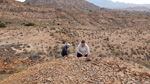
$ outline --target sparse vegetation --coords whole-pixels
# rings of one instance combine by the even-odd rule
[[[1,81],[10,75],[6,74],[0,74],[0,81]]]
[[[131,55],[135,55],[134,54],[136,55],[136,52],[132,47],[131,50]]]
[[[12,22],[4,22],[7,24],[12,24]]]
[[[64,45],[67,41],[66,40],[62,40],[62,42]]]
[[[50,36],[54,36],[54,33],[51,33]]]
[[[45,55],[46,53],[41,51],[36,54],[40,55]]]
[[[122,60],[133,61],[133,62],[146,66],[148,68],[150,68],[150,61],[148,60],[136,59],[132,57],[118,57]],[[140,65],[140,67],[141,67],[141,66]]]
[[[119,56],[123,53],[120,51],[115,51],[112,53],[116,56]]]
[[[36,26],[36,24],[34,23],[30,22],[24,25],[25,26]]]
[[[108,55],[106,54],[101,53],[100,52],[99,57],[108,57]]]
[[[6,24],[4,23],[0,23],[0,28],[5,28],[6,26]]]
[[[50,30],[56,30],[56,28],[55,27],[51,27]]]

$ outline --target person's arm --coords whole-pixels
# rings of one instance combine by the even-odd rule
[[[87,47],[87,54],[89,57],[90,53],[90,50],[88,45],[86,45]]]

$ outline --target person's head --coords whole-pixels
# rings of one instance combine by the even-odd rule
[[[83,39],[81,42],[81,46],[84,47],[85,45],[85,41]]]
[[[65,45],[68,47],[70,47],[70,44],[68,43]]]

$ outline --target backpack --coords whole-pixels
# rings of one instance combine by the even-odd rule
[[[65,47],[64,45],[62,48],[62,51]]]

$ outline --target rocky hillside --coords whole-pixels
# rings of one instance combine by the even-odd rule
[[[74,83],[106,83],[113,82],[114,84],[123,82],[126,83],[140,83],[149,84],[150,53],[150,20],[149,13],[138,13],[122,12],[110,10],[101,9],[101,11],[82,11],[75,8],[69,7],[54,7],[38,5],[33,5],[33,4],[17,2],[12,0],[1,0],[0,5],[0,70],[0,81],[5,84],[14,83],[16,84],[21,82],[26,83],[46,83],[50,82],[55,83]],[[89,62],[85,61],[85,58],[78,59],[74,56],[76,56],[76,49],[78,45],[83,38],[90,47],[91,57],[92,61]],[[69,41],[71,45],[68,52],[75,57],[63,58],[60,56],[61,51],[61,47],[65,45]],[[25,24],[29,23],[29,21],[37,25],[31,26],[26,26]],[[7,27],[2,27],[4,23]],[[87,79],[89,81],[84,81]],[[60,76],[61,74],[62,78]]]
[[[58,84],[62,83],[63,84],[72,84],[70,83],[79,84],[121,84],[125,84],[123,83],[130,84],[149,84],[150,82],[150,74],[148,73],[149,69],[147,72],[142,71],[141,73],[141,70],[135,66],[131,66],[131,64],[120,61],[116,59],[115,60],[111,59],[107,59],[107,61],[103,59],[95,57],[96,58],[92,58],[92,61],[85,61],[85,58],[81,58],[79,59],[75,57],[71,56],[71,57],[67,58],[69,57],[59,59],[55,59],[50,62],[36,65],[21,72],[17,73],[13,75],[1,82],[1,84],[22,84],[20,83],[27,84],[43,84],[41,83],[47,84],[51,83]]]
[[[124,12],[118,12],[110,10],[106,10],[104,9],[100,11],[95,12],[93,11],[83,11],[73,8],[55,7],[41,6],[37,6],[26,3],[16,2],[13,3],[0,3],[0,11],[4,11],[2,12],[0,12],[0,21],[2,22],[11,23],[13,24],[7,24],[10,25],[14,24],[19,25],[24,24],[28,22],[33,22],[39,25],[68,25],[77,26],[75,25],[82,26],[93,26],[101,28],[141,28],[146,28],[150,27],[149,19],[150,20],[149,14],[136,13]],[[146,25],[143,25],[144,24]]]
[[[12,3],[16,0],[0,0],[1,3]]]
[[[91,3],[86,0],[27,0],[24,2],[26,2],[39,5],[44,5],[58,7],[73,7],[78,9],[87,10],[99,10],[101,9],[97,6]]]
[[[112,29],[108,29],[102,28],[100,29],[96,27],[78,26],[74,27],[70,26],[41,26],[29,27],[21,26],[17,26],[15,27],[0,28],[0,81],[1,81],[10,76],[10,77],[7,81],[7,78],[4,83],[5,83],[10,80],[14,80],[15,84],[17,80],[19,82],[18,83],[23,81],[21,80],[23,79],[10,79],[16,77],[25,79],[23,82],[27,82],[28,83],[27,79],[22,77],[22,74],[20,74],[22,70],[26,71],[28,67],[31,67],[37,64],[41,64],[39,67],[47,65],[46,68],[42,68],[44,69],[39,68],[39,70],[43,72],[44,71],[42,70],[53,71],[47,67],[49,66],[54,68],[59,65],[52,65],[48,63],[47,63],[43,65],[43,63],[48,62],[52,62],[50,61],[56,59],[60,59],[62,60],[58,63],[62,63],[65,62],[66,64],[71,63],[79,63],[77,58],[69,58],[68,60],[65,60],[60,56],[61,48],[65,43],[69,42],[71,43],[71,47],[69,49],[70,54],[73,54],[74,57],[76,56],[76,49],[81,39],[85,39],[90,48],[91,56],[94,57],[93,61],[96,57],[97,58],[102,58],[97,61],[103,61],[107,62],[107,58],[111,57],[111,61],[116,63],[115,59],[119,60],[117,61],[123,61],[120,63],[128,64],[129,62],[129,66],[132,66],[133,71],[137,70],[139,74],[143,73],[145,74],[149,73],[150,61],[150,56],[149,58],[150,50],[150,40],[149,42],[150,36],[150,30],[149,28],[137,29],[139,28]],[[43,80],[39,78],[41,75],[30,76],[31,73],[28,70],[29,73],[24,73],[29,77],[29,82],[33,81],[37,82],[36,79],[41,80]],[[127,79],[125,80],[131,81],[131,78],[135,83],[139,81],[143,82],[141,80],[144,79],[143,81],[148,82],[146,78],[139,79],[142,76],[136,76],[139,77],[136,82],[133,77],[129,76],[129,80]],[[84,61],[83,60],[83,64],[78,64],[78,68],[83,65],[85,64],[84,68],[85,67],[88,67],[89,71],[92,68],[90,67],[84,63],[88,63]],[[95,82],[99,82],[100,81],[95,81],[95,75],[90,76]],[[67,66],[71,67],[73,65],[66,65],[68,66],[63,65],[63,67],[67,67]],[[43,74],[50,74],[53,72],[46,72]],[[19,75],[9,76],[14,74],[17,73],[21,75]],[[102,69],[103,73],[106,74],[108,73],[103,70],[105,69]],[[106,65],[102,62],[102,67]],[[111,69],[109,68],[113,66],[109,66],[107,70]],[[66,72],[61,72],[68,74],[66,69]],[[45,77],[44,80],[47,80],[47,77]],[[57,82],[58,81],[53,80],[53,82]],[[101,63],[97,63],[97,64],[101,65]],[[48,75],[48,78],[52,76]],[[111,80],[106,78],[105,80]],[[61,70],[60,68],[60,72],[64,70]],[[32,69],[34,72],[35,67],[34,69]],[[112,73],[109,75],[112,76]],[[96,73],[100,73],[102,72],[98,72]],[[37,76],[38,78],[34,77]],[[55,73],[52,74],[55,75]],[[117,71],[116,74],[118,73]]]

